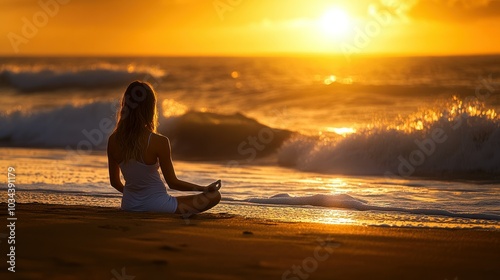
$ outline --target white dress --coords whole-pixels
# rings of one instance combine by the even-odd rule
[[[158,212],[173,213],[176,211],[178,202],[176,198],[167,194],[165,185],[161,179],[158,169],[159,169],[159,163],[157,162],[152,165],[148,165],[135,160],[131,160],[126,163],[120,163],[120,168],[125,180],[125,184],[122,198],[121,209],[128,211],[139,211]],[[150,133],[147,147],[149,147],[151,135]]]

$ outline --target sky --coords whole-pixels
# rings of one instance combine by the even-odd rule
[[[0,0],[0,55],[6,56],[17,55],[136,55],[143,56],[164,55],[183,56],[187,55],[216,56],[311,54],[385,54],[408,55],[456,55],[500,53],[500,0],[284,0],[106,0]]]

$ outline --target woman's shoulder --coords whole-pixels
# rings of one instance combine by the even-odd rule
[[[150,150],[157,155],[163,154],[166,152],[170,151],[170,143],[169,139],[165,136],[161,134],[157,133],[152,133],[151,135],[150,146]]]
[[[166,143],[164,142],[170,143],[170,141],[167,136],[161,135],[163,134],[153,132],[151,135],[151,141],[153,144],[153,141],[157,143]]]

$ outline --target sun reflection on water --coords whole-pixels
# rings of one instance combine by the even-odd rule
[[[455,96],[450,101],[430,109],[421,110],[418,112],[407,117],[401,117],[393,124],[386,125],[388,129],[393,129],[409,133],[416,131],[425,131],[432,128],[437,123],[443,121],[453,123],[459,123],[468,118],[481,118],[487,120],[498,120],[498,115],[494,109],[488,109],[484,103],[478,100],[474,100],[464,101]]]
[[[186,113],[188,109],[188,107],[172,99],[164,99],[162,102],[162,107],[161,105],[162,111],[162,115],[167,118],[169,117],[173,117],[182,115]]]
[[[349,134],[352,134],[356,132],[356,129],[349,127],[327,127],[325,130],[328,132],[336,133],[337,134],[345,137],[346,136]]]

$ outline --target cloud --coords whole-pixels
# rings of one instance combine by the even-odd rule
[[[450,7],[461,6],[465,8],[485,7],[486,6],[487,6],[494,1],[491,0],[434,0],[434,2],[447,4]]]
[[[500,1],[486,0],[426,0],[428,1],[421,0],[414,4],[412,8],[409,11],[408,15],[413,18],[420,18],[441,21],[451,21],[455,22],[472,21],[477,21],[496,17],[500,17]],[[404,3],[409,1],[400,1]]]

